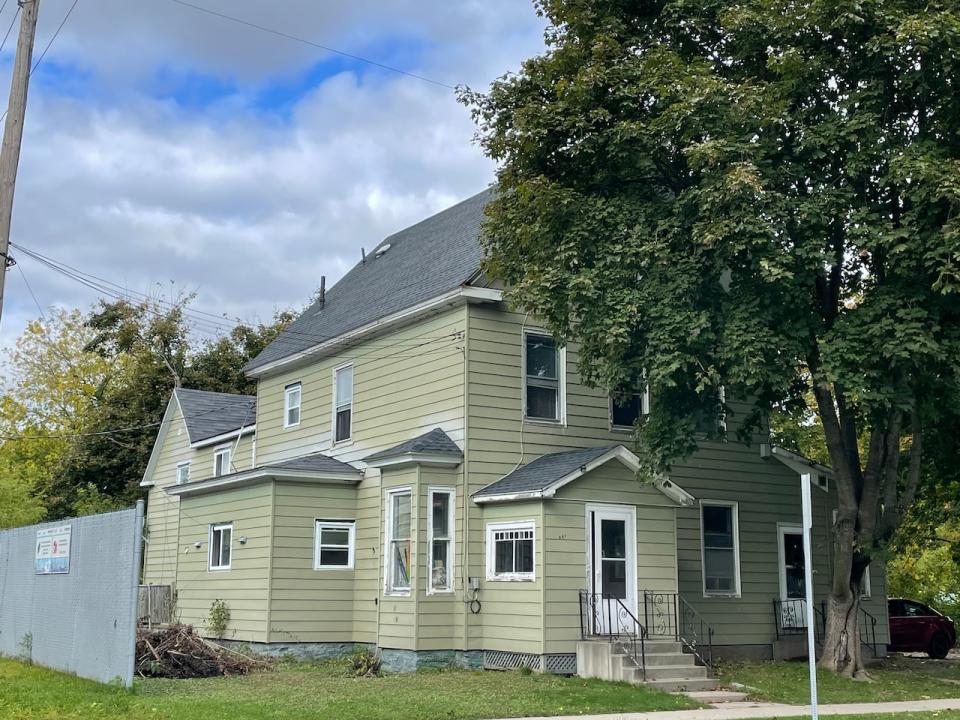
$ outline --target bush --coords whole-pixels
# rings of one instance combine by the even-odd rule
[[[378,677],[381,673],[382,659],[378,653],[368,648],[361,646],[356,646],[348,657],[351,674],[356,677]]]
[[[224,638],[230,618],[230,613],[226,604],[223,600],[217,599],[212,602],[206,622],[206,626],[209,632],[215,637],[219,639]]]

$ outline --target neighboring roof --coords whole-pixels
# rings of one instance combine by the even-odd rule
[[[298,353],[397,312],[407,309],[460,287],[478,272],[483,254],[479,240],[484,208],[492,196],[492,190],[486,190],[385,239],[367,252],[365,262],[359,262],[343,278],[327,291],[322,306],[319,300],[309,307],[257,356],[243,368],[249,372]],[[389,246],[388,250],[378,256],[378,251]]]
[[[499,502],[552,497],[558,489],[612,460],[616,460],[635,472],[640,468],[639,458],[622,445],[615,445],[581,449],[545,455],[510,473],[499,480],[473,494],[474,501],[478,503]],[[690,505],[696,499],[666,477],[657,477],[652,485],[670,499],[680,505]]]
[[[517,469],[474,494],[474,498],[543,491],[557,481],[619,446],[602,446],[544,455]]]
[[[446,457],[459,461],[463,456],[460,449],[441,428],[436,428],[424,434],[385,450],[373,454],[363,459],[365,463],[376,465],[380,461],[402,458],[424,457],[428,456],[441,458]]]
[[[174,485],[166,489],[167,494],[177,496],[206,494],[240,486],[249,485],[276,479],[292,482],[309,483],[358,483],[362,477],[362,472],[351,465],[319,453],[312,454],[215,477]]]
[[[181,388],[177,388],[174,392],[180,406],[191,445],[247,427],[251,427],[255,424],[256,414],[256,396],[213,392]]]

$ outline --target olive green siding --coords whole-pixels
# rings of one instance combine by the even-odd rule
[[[203,629],[213,600],[224,600],[230,612],[227,639],[264,643],[267,639],[268,580],[272,545],[272,520],[275,497],[273,483],[263,483],[258,485],[225,490],[216,493],[185,497],[180,500],[180,553],[177,574],[177,604],[178,620]],[[214,571],[208,570],[209,528],[212,523],[233,523],[231,569]],[[241,544],[240,537],[247,537],[246,544]]]
[[[355,569],[315,569],[315,520],[356,520],[356,488],[351,485],[323,485],[277,482],[273,491],[273,514],[269,617],[271,642],[351,642],[353,638],[353,616]]]
[[[352,610],[354,638],[356,642],[377,643],[379,605],[382,588],[380,565],[383,547],[381,515],[382,496],[379,471],[369,468],[356,491],[357,513],[355,577],[354,601]]]
[[[249,469],[252,464],[252,435],[211,446],[191,448],[179,403],[172,399],[167,417],[165,416],[166,431],[152,472],[146,480],[153,483],[149,488],[147,497],[146,540],[144,553],[143,580],[144,584],[173,584],[176,579],[178,559],[178,535],[180,519],[178,498],[164,492],[176,483],[177,464],[190,461],[190,481],[197,481],[214,476],[213,459],[215,449],[229,444],[233,450],[232,461],[234,471]]]
[[[419,466],[399,469],[384,469],[382,475],[382,512],[380,518],[381,577],[378,645],[383,648],[417,650],[416,625],[416,616],[418,600],[417,592],[422,582],[420,555],[423,548],[412,542],[409,577],[410,591],[398,593],[387,593],[383,579],[385,571],[384,566],[389,560],[386,550],[387,513],[389,512],[387,494],[390,490],[409,488],[411,492],[411,537],[417,539],[421,525],[425,523],[425,514],[416,501],[420,474]]]
[[[459,308],[357,345],[351,349],[300,368],[262,378],[258,384],[257,421],[257,464],[270,463],[314,452],[322,452],[345,462],[353,462],[438,427],[444,430],[455,442],[462,443],[464,418],[463,342],[456,336],[464,329],[465,309]],[[353,363],[353,419],[352,438],[347,442],[332,444],[333,369]],[[284,387],[299,381],[302,388],[301,421],[297,427],[283,428]]]
[[[637,481],[636,474],[615,460],[560,488],[554,499],[544,501],[544,538],[547,572],[545,583],[545,653],[570,653],[580,637],[580,619],[579,590],[592,590],[588,570],[588,541],[586,513],[588,504],[631,505],[636,511],[636,574],[638,591],[677,592],[677,574],[675,534],[675,503],[654,487]],[[636,607],[643,608],[639,599]],[[642,617],[642,608],[637,613]]]
[[[477,546],[471,548],[471,554],[475,559],[475,571],[481,578],[481,591],[482,611],[478,618],[482,625],[481,648],[489,650],[501,650],[540,654],[544,653],[544,627],[543,623],[545,578],[543,543],[544,531],[544,508],[541,502],[517,502],[483,507],[482,520],[473,534]],[[535,581],[504,581],[488,579],[486,569],[486,524],[494,522],[534,520],[535,526],[534,555]]]

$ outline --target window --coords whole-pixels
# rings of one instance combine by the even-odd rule
[[[524,417],[530,419],[552,421],[561,421],[563,400],[562,393],[563,354],[557,347],[556,342],[551,336],[529,333],[524,335]]]
[[[190,461],[186,461],[177,464],[176,469],[176,484],[179,485],[189,482],[190,474]]]
[[[217,477],[230,473],[231,469],[231,448],[227,446],[215,450],[214,455],[214,476]]]
[[[210,526],[209,537],[209,570],[229,570],[231,566],[231,553],[232,533],[233,529],[232,524],[214,524]]]
[[[315,531],[314,569],[350,569],[354,567],[355,521],[339,521],[317,520]]]
[[[297,382],[286,387],[284,395],[284,427],[287,428],[296,426],[300,424],[301,412],[301,402],[302,394],[301,383]]]
[[[648,388],[639,384],[632,393],[610,396],[611,426],[616,429],[633,429],[640,417],[649,413],[649,395]]]
[[[385,592],[390,593],[408,593],[410,589],[411,549],[411,493],[409,489],[387,491],[388,522],[387,527],[387,563],[385,575]]]
[[[726,405],[725,386],[719,385],[715,392],[700,398],[700,408],[696,411],[695,422],[695,428],[696,432],[709,436],[725,433],[727,429],[726,414]]]
[[[428,579],[428,592],[443,592],[453,590],[453,567],[454,554],[453,549],[455,496],[453,490],[436,490],[432,489],[427,492],[430,509],[428,524],[428,539],[430,551],[430,571]]]
[[[487,579],[492,580],[535,580],[534,544],[535,526],[533,521],[505,523],[492,523],[487,525]]]
[[[701,511],[704,595],[737,596],[740,591],[738,524],[738,508],[736,503],[704,502]]]
[[[352,431],[352,403],[353,381],[353,365],[348,365],[334,370],[334,443],[350,440]]]

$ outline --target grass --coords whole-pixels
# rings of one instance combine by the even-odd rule
[[[868,670],[873,683],[846,679],[826,671],[818,670],[818,696],[821,703],[879,702],[960,697],[960,660],[937,661],[899,656],[893,656]],[[747,687],[751,699],[792,704],[809,703],[808,673],[806,660],[793,662],[774,662],[728,665],[721,668],[721,680],[726,687],[733,683],[739,683]]]
[[[484,718],[682,709],[698,706],[691,700],[625,684],[546,675],[452,670],[369,678],[345,678],[337,665],[284,666],[276,671],[242,677],[195,680],[141,680],[131,692],[8,660],[0,660],[0,717],[21,720],[275,720],[282,718],[355,720],[478,720]]]

